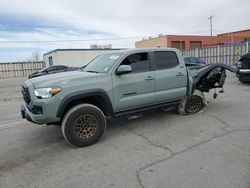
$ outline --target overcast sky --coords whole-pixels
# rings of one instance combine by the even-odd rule
[[[129,48],[134,47],[134,43],[144,37],[155,36],[159,34],[177,34],[200,35],[210,35],[210,30],[208,17],[213,14],[213,32],[215,35],[219,33],[241,30],[250,28],[250,0],[148,0],[64,0],[44,0],[40,1],[28,0],[0,0],[0,62],[19,61],[26,60],[31,56],[32,52],[38,50],[43,53],[58,48],[89,48],[90,44],[112,44],[114,48]],[[80,40],[70,42],[66,40]]]

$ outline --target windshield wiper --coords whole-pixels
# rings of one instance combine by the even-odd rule
[[[89,70],[85,72],[96,73],[100,73],[96,71],[94,71]]]

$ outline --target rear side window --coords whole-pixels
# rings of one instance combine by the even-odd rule
[[[56,66],[54,66],[47,68],[46,71],[49,72],[56,71]]]
[[[195,57],[191,57],[191,61],[195,63],[197,61],[199,61],[199,59]]]
[[[57,70],[64,70],[68,68],[65,66],[57,66]]]
[[[169,51],[160,51],[158,52],[154,52],[156,66],[156,70],[169,69],[177,66],[178,64],[179,66],[179,62],[175,52]]]

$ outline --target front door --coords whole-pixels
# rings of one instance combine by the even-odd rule
[[[137,53],[128,56],[122,61],[120,65],[130,65],[132,68],[132,72],[126,74],[120,75],[113,75],[113,92],[114,100],[115,112],[120,111],[127,110],[133,108],[142,107],[146,105],[153,104],[155,101],[155,73],[151,69],[150,59],[148,53]]]

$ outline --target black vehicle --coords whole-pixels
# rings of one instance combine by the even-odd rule
[[[248,53],[247,53],[241,56],[240,60],[239,58],[239,63],[236,64],[237,72],[236,74],[239,79],[240,82],[245,83],[249,82],[250,84],[250,52]]]
[[[30,80],[30,78],[32,78],[45,75],[50,74],[58,73],[61,72],[72,71],[76,70],[75,68],[66,66],[64,65],[55,65],[57,66],[53,66],[47,67],[31,74],[28,76]]]

